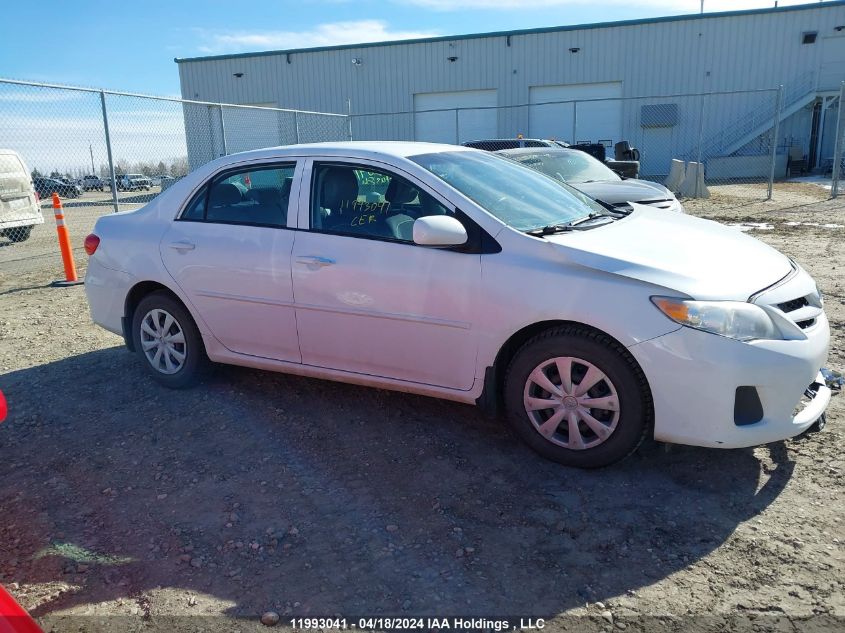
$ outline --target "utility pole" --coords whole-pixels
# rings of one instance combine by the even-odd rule
[[[91,142],[89,140],[89,149],[91,160],[92,172],[91,170],[92,175],[96,175],[96,171],[95,170],[93,153],[92,146]]]

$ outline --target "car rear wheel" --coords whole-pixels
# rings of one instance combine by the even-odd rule
[[[145,367],[155,380],[167,387],[177,389],[186,388],[195,384],[207,368],[208,362],[201,336],[191,316],[182,304],[167,292],[158,291],[148,295],[140,301],[133,315],[133,334],[135,350],[140,356]]]
[[[589,468],[606,466],[622,459],[636,450],[650,427],[652,412],[650,392],[642,371],[624,347],[609,337],[593,330],[576,326],[567,326],[546,331],[529,340],[513,358],[505,378],[505,399],[508,421],[523,440],[537,452],[548,459],[570,466]]]
[[[2,234],[12,242],[17,243],[26,241],[30,237],[33,226],[25,226],[23,227],[18,227],[4,230]]]

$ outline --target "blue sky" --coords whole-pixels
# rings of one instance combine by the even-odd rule
[[[226,0],[152,0],[132,3],[84,0],[31,0],[5,3],[0,30],[0,77],[59,83],[165,95],[179,95],[178,72],[173,58],[225,53],[398,39],[617,20],[699,12],[699,0],[434,0],[253,0],[243,3]],[[706,12],[772,6],[774,1],[746,0],[705,0]],[[781,6],[803,3],[799,1],[781,0]]]

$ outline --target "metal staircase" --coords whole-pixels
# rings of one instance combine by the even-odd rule
[[[773,96],[764,107],[753,108],[744,115],[723,128],[715,135],[702,144],[701,153],[702,160],[712,157],[732,155],[750,142],[771,129],[778,114],[776,100]],[[784,85],[783,101],[779,117],[781,122],[817,98],[817,92],[815,82],[815,73],[810,72]]]

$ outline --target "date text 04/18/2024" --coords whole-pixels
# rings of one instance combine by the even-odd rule
[[[290,625],[294,628],[303,630],[314,629],[327,630],[331,629],[344,630],[432,630],[477,631],[539,630],[545,627],[544,619],[526,618],[518,618],[514,620],[477,618],[409,617],[392,618],[388,617],[364,617],[353,620],[345,618],[291,618]]]

